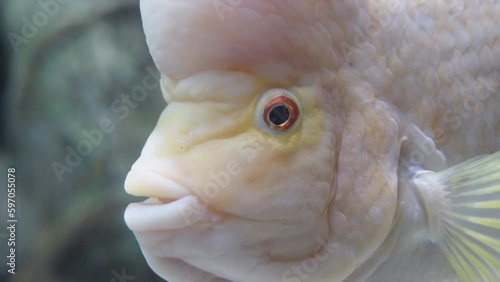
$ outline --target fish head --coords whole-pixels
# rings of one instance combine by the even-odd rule
[[[316,259],[315,271],[307,273],[310,278],[341,280],[353,272],[357,265],[368,259],[383,242],[390,229],[396,208],[397,156],[399,141],[398,122],[389,106],[374,98],[372,89],[341,68],[342,60],[329,44],[332,35],[316,25],[324,12],[321,2],[291,1],[285,6],[275,1],[236,1],[232,2],[141,0],[141,7],[146,38],[153,58],[162,75],[162,92],[168,104],[126,179],[125,188],[130,195],[149,197],[145,202],[131,204],[124,215],[127,225],[134,231],[148,263],[159,275],[171,281],[269,281],[293,281],[294,267],[309,258]],[[338,13],[339,21],[350,14],[349,6]]]

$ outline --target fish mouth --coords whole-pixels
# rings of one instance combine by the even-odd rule
[[[207,209],[198,199],[198,198],[182,185],[169,178],[154,172],[138,170],[133,170],[129,172],[125,181],[125,189],[128,194],[140,197],[149,197],[145,201],[129,204],[125,211],[124,218],[128,227],[135,232],[151,231],[170,230],[183,228],[192,225],[200,220],[206,215]]]

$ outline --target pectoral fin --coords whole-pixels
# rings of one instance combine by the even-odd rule
[[[422,198],[426,209],[433,241],[439,245],[462,281],[484,281],[489,282],[500,281],[500,152],[490,155],[478,157],[436,173],[426,172],[418,174],[414,179],[414,183],[419,186]]]

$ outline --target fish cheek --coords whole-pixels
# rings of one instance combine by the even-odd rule
[[[246,180],[253,177],[260,158],[259,152],[263,150],[263,145],[256,146],[252,139],[246,138],[247,134],[242,134],[230,137],[212,140],[198,144],[194,147],[186,151],[182,156],[177,159],[178,164],[189,178],[190,185],[189,189],[205,204],[218,210],[232,214],[244,215],[244,208],[246,201],[250,201],[254,198],[247,189],[249,185]]]
[[[259,135],[258,134],[254,134],[250,136],[249,136],[243,140],[241,140],[240,144],[237,149],[237,154],[243,158],[246,162],[250,163],[254,161],[258,155],[258,154],[264,150],[265,150],[266,146],[264,139]]]
[[[215,140],[210,144],[201,145],[197,148],[198,152],[187,155],[182,165],[187,166],[191,163],[197,163],[192,176],[193,191],[201,201],[214,208],[232,215],[262,220],[271,219],[289,219],[296,208],[295,204],[298,200],[293,200],[301,190],[291,186],[301,177],[293,173],[294,169],[287,157],[292,149],[275,149],[275,141],[270,137],[261,136],[258,132],[247,132],[239,136],[223,140]],[[297,190],[292,192],[290,188]]]

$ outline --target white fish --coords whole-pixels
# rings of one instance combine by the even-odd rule
[[[500,63],[500,2],[492,0],[356,0],[141,0],[141,9],[147,42],[152,56],[162,75],[162,92],[168,104],[126,180],[125,188],[131,195],[151,197],[144,202],[130,204],[125,213],[126,223],[134,232],[148,263],[156,273],[170,282],[209,281],[276,282],[323,281],[415,282],[426,281],[500,281]]]

